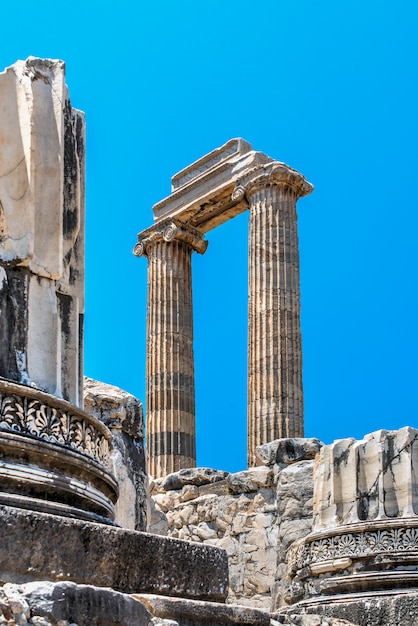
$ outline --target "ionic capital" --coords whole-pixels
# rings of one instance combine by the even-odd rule
[[[247,199],[255,191],[268,186],[275,185],[281,187],[286,187],[293,190],[298,199],[311,193],[314,189],[313,185],[306,180],[304,176],[284,163],[276,161],[258,166],[242,176],[237,182],[237,188],[244,188]]]
[[[203,255],[208,245],[208,241],[204,240],[201,232],[193,227],[176,219],[170,219],[158,223],[138,234],[138,241],[133,250],[133,254],[138,257],[147,256],[147,252],[151,246],[162,241],[169,243],[175,241],[180,241],[189,244],[193,250]]]

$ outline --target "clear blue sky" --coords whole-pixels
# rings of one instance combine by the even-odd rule
[[[316,186],[312,195],[298,202],[301,267],[302,316],[306,434],[327,441],[346,436],[359,437],[378,428],[418,427],[417,390],[418,331],[417,247],[418,83],[417,60],[418,4],[416,0],[280,1],[232,0],[110,3],[74,0],[70,5],[45,0],[40,4],[22,0],[16,6],[9,2],[2,6],[1,68],[30,55],[65,59],[72,104],[86,112],[88,149],[87,174],[86,302],[85,369],[87,375],[119,386],[145,400],[146,260],[131,255],[137,232],[152,224],[152,205],[169,193],[171,175],[232,137],[242,136],[261,151],[298,169]],[[246,466],[247,218],[243,216],[210,233],[208,253],[194,259],[195,344],[198,430],[198,464],[235,471]]]

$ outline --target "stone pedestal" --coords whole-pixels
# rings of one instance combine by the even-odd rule
[[[296,202],[298,198],[311,192],[313,187],[297,172],[284,164],[274,162],[259,168],[256,172],[241,180],[249,203],[250,215],[249,250],[249,308],[248,355],[248,462],[250,467],[255,464],[255,447],[280,438],[303,437],[302,355],[300,321],[300,289]]]
[[[194,250],[204,254],[208,243],[203,240],[200,232],[175,220],[170,220],[139,234],[135,252],[137,256],[146,255],[148,259],[148,299],[147,336],[147,439],[150,474],[156,478],[178,470],[196,465],[195,419],[195,403],[191,259]]]
[[[303,600],[313,606],[317,598],[323,605],[327,597],[337,594],[374,594],[378,592],[393,593],[400,589],[416,588],[418,584],[418,494],[417,473],[418,430],[406,427],[397,431],[378,431],[367,436],[363,440],[345,439],[323,447],[318,457],[314,474],[314,523],[312,533],[292,546],[288,556],[288,575],[292,582],[289,591],[289,601]]]
[[[111,434],[103,424],[83,411],[60,399],[35,389],[5,381],[0,381],[0,503],[45,512],[88,520],[108,522],[114,518],[114,510],[118,492],[117,484],[110,467]]]

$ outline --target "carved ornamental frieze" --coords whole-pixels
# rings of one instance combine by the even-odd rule
[[[0,381],[0,503],[50,513],[109,523],[114,517],[115,504],[118,496],[118,486],[113,475],[110,461],[111,443],[111,433],[103,424],[83,411],[58,398],[33,388],[6,381]]]
[[[366,526],[347,528],[347,532],[341,532],[326,536],[319,535],[316,539],[312,536],[308,539],[295,544],[289,549],[288,560],[289,570],[294,573],[303,568],[309,567],[311,572],[315,574],[341,569],[351,566],[354,559],[363,559],[380,556],[386,556],[397,557],[401,560],[412,557],[418,562],[418,519],[410,518],[393,522],[384,520],[370,528]]]
[[[314,521],[313,532],[290,547],[287,557],[289,581],[288,602],[319,596],[357,591],[372,592],[391,588],[416,586],[418,578],[418,472],[418,430],[406,427],[396,431],[378,431],[366,436],[363,440],[343,439],[322,447],[318,456],[314,473]]]
[[[47,394],[31,388],[0,381],[0,430],[10,431],[23,435],[38,438],[45,441],[67,447],[91,458],[109,468],[111,434],[105,426],[84,412]]]

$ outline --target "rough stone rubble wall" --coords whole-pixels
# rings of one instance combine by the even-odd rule
[[[267,609],[277,608],[285,603],[287,584],[285,563],[287,549],[292,542],[308,534],[312,528],[313,474],[313,457],[322,445],[317,440],[301,439],[282,439],[257,448],[257,461],[264,464],[235,474],[204,468],[183,470],[151,482],[151,498],[154,509],[148,532],[155,532],[177,538],[218,546],[226,550],[229,564],[229,587],[228,603],[239,603]]]

